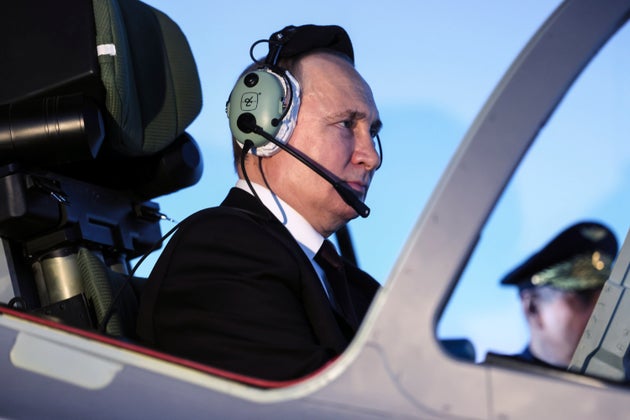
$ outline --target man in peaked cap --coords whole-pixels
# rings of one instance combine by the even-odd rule
[[[523,310],[530,332],[530,341],[526,349],[513,357],[542,365],[566,368],[569,364],[600,293],[602,287],[610,275],[612,263],[617,253],[618,246],[617,241],[612,231],[602,224],[593,222],[583,222],[571,226],[563,231],[540,250],[500,280],[502,285],[514,285],[518,287]]]

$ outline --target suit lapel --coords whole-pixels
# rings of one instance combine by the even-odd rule
[[[259,219],[271,234],[286,244],[288,249],[299,262],[302,275],[302,299],[307,316],[320,343],[325,346],[332,348],[339,354],[345,349],[356,331],[341,315],[334,311],[323,289],[320,279],[308,258],[301,249],[297,242],[290,233],[265,206],[249,193],[238,188],[232,188],[221,206],[236,208],[246,212]]]

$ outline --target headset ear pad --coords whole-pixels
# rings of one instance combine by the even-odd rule
[[[242,131],[238,125],[238,119],[244,114],[249,114],[254,117],[256,123],[262,130],[271,135],[284,144],[288,142],[296,123],[299,106],[299,86],[297,82],[287,71],[284,75],[280,75],[267,68],[264,68],[245,73],[237,82],[230,95],[226,110],[229,119],[230,127],[233,136],[242,148],[246,140],[251,140],[253,144],[252,153],[258,156],[271,156],[279,150],[277,146],[258,134]]]

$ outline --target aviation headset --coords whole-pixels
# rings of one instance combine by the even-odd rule
[[[246,71],[238,80],[229,97],[226,107],[231,133],[242,148],[248,140],[253,143],[251,151],[255,156],[265,157],[274,155],[280,148],[264,136],[254,133],[249,127],[257,125],[266,133],[283,144],[287,143],[295,127],[300,103],[300,87],[296,79],[285,69],[278,65],[279,59],[293,57],[317,49],[326,49],[342,53],[354,63],[354,55],[350,38],[343,28],[334,25],[328,26],[304,25],[299,27],[288,26],[270,36],[269,40],[258,40],[250,47],[250,56],[259,67],[252,71]],[[269,52],[264,61],[256,60],[253,55],[254,47],[263,42],[269,43]]]

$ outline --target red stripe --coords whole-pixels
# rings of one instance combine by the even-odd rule
[[[86,338],[151,357],[171,363],[187,367],[225,379],[252,386],[266,389],[288,387],[302,382],[316,375],[335,360],[332,360],[318,370],[298,379],[283,381],[267,380],[235,373],[178,357],[155,350],[136,344],[131,343],[112,337],[66,325],[41,317],[3,306],[0,306],[0,314],[7,314],[22,319]]]

